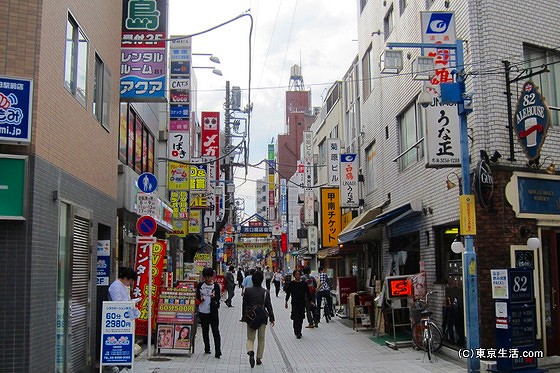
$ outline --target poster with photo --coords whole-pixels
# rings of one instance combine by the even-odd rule
[[[191,325],[175,325],[175,330],[174,349],[190,349],[190,343]]]
[[[173,347],[174,335],[173,325],[159,325],[158,328],[158,332],[157,347],[160,348],[167,348],[172,349]]]

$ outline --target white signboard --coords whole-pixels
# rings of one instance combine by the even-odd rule
[[[501,269],[497,270],[491,270],[492,299],[509,299],[508,278],[508,273],[507,269]]]
[[[358,163],[356,154],[341,154],[340,159],[341,170],[340,171],[341,176],[340,199],[340,203],[341,207],[359,207],[359,196],[358,173]]]
[[[191,87],[190,82],[190,78],[171,78],[170,81],[170,89],[174,89],[173,90],[177,89],[181,90],[190,89]]]
[[[136,203],[136,213],[141,216],[144,215],[148,215],[154,217],[159,216],[159,201],[157,197],[152,194],[138,193]]]
[[[441,104],[436,97],[430,106],[425,109],[425,133],[426,167],[432,167],[436,168],[447,167],[459,167],[461,163],[460,154],[460,122],[456,104]]]
[[[103,301],[101,333],[101,366],[108,365],[112,366],[125,365],[133,365],[134,359],[134,345],[135,341],[134,337],[135,323],[134,319],[136,311],[134,301]]]
[[[340,186],[340,139],[327,139],[327,156],[328,176],[328,180],[327,184],[330,186]]]
[[[312,188],[305,188],[304,191],[304,224],[306,225],[310,225],[314,224],[314,193]]]
[[[421,26],[422,44],[456,44],[456,40],[455,17],[453,12],[421,12]]]
[[[308,243],[308,250],[309,254],[317,254],[318,250],[318,228],[315,226],[309,226],[308,229],[307,233]]]
[[[188,160],[190,152],[190,132],[170,132],[168,140],[168,159],[175,161],[184,161]]]

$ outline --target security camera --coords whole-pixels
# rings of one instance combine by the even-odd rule
[[[417,101],[423,108],[427,108],[429,106],[434,102],[430,93],[426,91],[422,91],[418,97]]]

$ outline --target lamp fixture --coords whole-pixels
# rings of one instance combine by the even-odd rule
[[[459,235],[457,235],[455,239],[452,243],[451,245],[451,249],[454,253],[459,254],[465,252],[465,248],[461,240],[461,236]]]
[[[537,250],[540,246],[540,242],[539,238],[535,237],[529,237],[527,241],[527,246],[532,250]]]
[[[462,180],[460,176],[455,172],[451,171],[447,176],[446,182],[447,190],[449,190],[453,188],[458,184],[460,189],[460,194],[462,190]],[[457,183],[454,182],[450,180],[450,176],[454,174],[457,178]]]
[[[192,53],[192,55],[209,56],[209,60],[214,63],[219,64],[221,63],[219,58],[210,53]]]
[[[222,76],[223,74],[221,70],[214,68],[216,67],[206,66],[194,66],[191,68],[196,69],[212,69],[212,73],[219,76]]]
[[[499,158],[502,158],[502,155],[496,150],[493,154],[493,155],[489,157],[490,162],[495,163],[497,162]]]
[[[390,74],[398,74],[402,70],[403,66],[403,56],[402,51],[396,50],[386,49],[380,56],[380,67],[381,73]]]
[[[556,173],[556,164],[555,164],[553,159],[549,156],[545,156],[543,161],[541,163],[540,161],[540,157],[537,158],[533,160],[530,160],[527,164],[528,167],[533,168],[539,170],[542,168],[547,161],[548,161],[552,162],[543,170],[547,173],[553,175]]]

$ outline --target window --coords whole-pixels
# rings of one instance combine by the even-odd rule
[[[362,58],[362,87],[364,100],[367,99],[371,92],[372,87],[371,80],[371,55],[372,49],[371,44],[368,49]]]
[[[379,160],[377,148],[374,142],[373,144],[366,148],[366,174],[367,178],[366,185],[366,193],[370,193],[374,191],[377,187],[377,176],[376,172],[377,166]]]
[[[326,153],[326,142],[324,138],[319,144],[318,148],[319,160],[319,164],[321,165],[325,165],[327,156]]]
[[[74,19],[69,14],[67,25],[67,31],[65,65],[65,86],[76,98],[84,107],[86,104],[87,63],[88,51],[88,41],[84,33],[79,27]]]
[[[400,153],[398,158],[400,171],[404,170],[416,162],[423,158],[423,148],[420,143],[423,138],[423,132],[421,124],[417,118],[416,105],[411,105],[397,118],[398,124],[399,141]]]
[[[369,0],[360,0],[360,13],[362,12],[368,1]]]
[[[119,134],[119,160],[132,168],[138,173],[154,171],[155,139],[142,120],[133,109],[132,111],[127,104],[121,103],[120,123]]]
[[[110,116],[110,106],[111,78],[110,74],[101,58],[96,53],[95,58],[95,71],[93,92],[92,109],[94,115],[99,122],[107,129],[109,129],[110,123],[109,124]]]
[[[399,0],[399,7],[400,15],[402,15],[407,6],[408,0]]]
[[[384,39],[387,40],[394,27],[394,11],[392,3],[391,5],[385,16],[384,21]]]
[[[535,68],[547,65],[549,72],[534,76],[532,79],[539,87],[540,92],[546,99],[546,103],[551,109],[551,124],[556,126],[560,125],[560,55],[557,51],[547,50],[540,48],[524,45],[524,52],[525,68]]]

